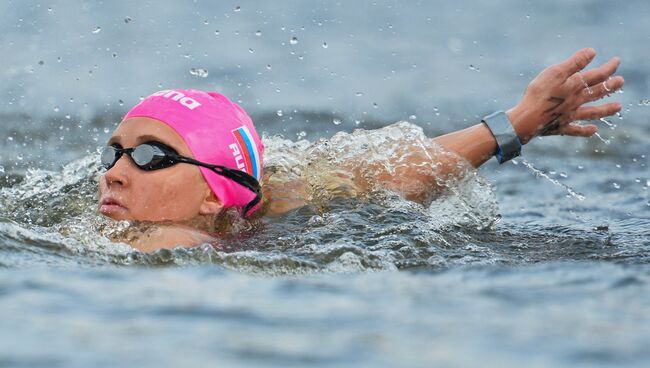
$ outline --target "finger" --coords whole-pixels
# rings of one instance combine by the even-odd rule
[[[574,136],[589,137],[598,131],[598,127],[593,124],[582,125],[575,123],[567,124],[560,128],[559,134],[563,135]]]
[[[618,57],[614,57],[604,64],[597,68],[592,69],[582,73],[583,80],[590,86],[592,86],[607,80],[610,76],[614,74],[620,64],[620,60]]]
[[[624,80],[622,76],[617,76],[610,79],[606,80],[599,84],[586,88],[582,89],[582,98],[584,103],[593,101],[598,100],[608,95],[613,93],[624,85]]]
[[[578,51],[568,59],[558,65],[561,72],[565,79],[583,69],[592,61],[596,54],[595,50],[592,48],[585,48]]]
[[[622,106],[619,102],[614,102],[595,106],[583,106],[577,109],[573,117],[576,120],[595,120],[604,117],[613,115],[621,110]]]

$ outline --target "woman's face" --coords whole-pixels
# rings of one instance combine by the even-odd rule
[[[124,154],[101,178],[99,185],[100,200],[99,209],[101,214],[116,220],[165,221],[178,221],[192,219],[198,215],[214,212],[220,205],[209,188],[197,166],[182,163],[158,170],[146,171],[139,169],[128,155]],[[108,145],[118,145],[123,148],[131,148],[143,143],[154,141],[160,142],[174,149],[180,155],[192,157],[187,145],[175,131],[167,125],[157,120],[141,117],[123,120],[109,139]]]

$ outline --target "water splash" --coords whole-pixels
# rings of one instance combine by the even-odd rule
[[[594,135],[595,136],[600,140],[607,145],[610,145],[611,141],[609,139],[605,139],[597,132],[595,132]]]
[[[612,123],[604,118],[600,118],[599,121],[600,121],[607,125],[610,129],[614,130],[617,126],[617,125]]]
[[[585,196],[577,192],[570,187],[566,185],[551,177],[542,171],[534,167],[533,165],[522,158],[520,158],[521,163],[534,173],[535,176],[543,178],[547,180],[553,184],[562,188],[572,197],[581,201],[585,200]]]
[[[191,74],[199,77],[204,78],[208,77],[209,73],[207,69],[199,68],[191,68],[189,72]]]
[[[305,182],[311,203],[277,218],[265,217],[262,221],[263,232],[250,227],[226,232],[218,242],[191,249],[162,250],[149,254],[135,251],[120,241],[138,229],[132,224],[106,219],[97,213],[96,193],[99,176],[99,154],[95,153],[65,166],[61,172],[30,170],[19,185],[0,189],[0,222],[9,221],[14,225],[0,226],[0,236],[23,245],[25,254],[61,254],[76,263],[159,266],[210,263],[244,272],[268,274],[336,273],[416,267],[445,267],[454,263],[493,262],[494,256],[486,252],[456,259],[455,249],[472,241],[470,236],[458,232],[458,228],[476,230],[493,229],[498,220],[496,198],[490,184],[465,162],[457,161],[459,176],[440,177],[440,188],[424,205],[408,200],[395,191],[384,189],[375,181],[380,172],[399,173],[415,155],[419,158],[418,170],[430,174],[441,170],[440,162],[451,158],[422,133],[422,129],[407,121],[380,129],[337,134],[332,138],[309,142],[305,140],[292,141],[277,137],[262,137],[266,147],[265,171],[273,174],[266,185],[275,183],[292,196],[295,192],[287,185],[297,180]],[[350,160],[363,169],[359,174],[371,188],[364,194],[355,192],[349,181],[351,173],[343,168]]]

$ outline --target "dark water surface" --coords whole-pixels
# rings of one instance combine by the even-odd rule
[[[69,2],[7,1],[0,3],[0,279],[0,367],[228,366],[497,367],[612,366],[647,367],[650,363],[650,176],[648,165],[650,131],[649,6],[648,1],[509,1],[495,3],[423,1],[313,2]],[[243,104],[265,135],[268,165],[298,168],[315,140],[358,128],[373,129],[404,119],[402,133],[419,128],[430,137],[475,123],[483,114],[515,105],[532,76],[585,45],[598,49],[597,65],[618,54],[623,60],[624,91],[611,97],[624,103],[623,114],[599,123],[600,139],[543,138],[524,148],[524,157],[502,166],[491,161],[426,208],[384,193],[368,200],[333,199],[324,206],[307,206],[276,219],[265,219],[260,229],[230,234],[217,246],[142,254],[107,239],[127,225],[100,218],[96,212],[97,152],[125,111],[141,97],[163,88],[181,87],[219,90]],[[362,138],[371,145],[395,135],[391,129]]]

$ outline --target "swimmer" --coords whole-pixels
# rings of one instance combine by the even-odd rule
[[[264,174],[264,146],[250,118],[243,109],[221,94],[194,90],[171,89],[157,92],[143,100],[129,111],[113,133],[101,155],[102,166],[106,169],[99,182],[99,212],[112,219],[157,224],[127,240],[134,248],[144,251],[181,246],[192,246],[216,241],[219,226],[233,218],[225,215],[236,211],[242,218],[255,219],[264,216],[276,216],[307,204],[309,199],[303,182],[273,183],[273,173]],[[363,174],[363,168],[353,160],[344,163],[343,168],[347,174],[340,175],[350,192],[358,194],[369,191],[373,185],[393,191],[410,200],[425,203],[439,185],[439,178],[456,174],[459,159],[477,169],[494,155],[502,163],[519,155],[522,146],[539,136],[560,135],[590,138],[598,129],[594,124],[580,125],[577,121],[598,119],[620,112],[622,105],[617,102],[594,105],[585,105],[609,95],[623,86],[623,78],[614,74],[620,62],[616,57],[596,68],[583,71],[596,55],[595,49],[584,48],[563,62],[546,68],[529,84],[521,101],[511,109],[490,115],[471,127],[430,139],[430,147],[401,147],[407,154],[402,156],[410,165],[401,165],[398,171],[375,168],[372,186]],[[424,160],[434,160],[440,169],[436,173],[419,171],[418,164]],[[440,155],[439,147],[452,154]]]

